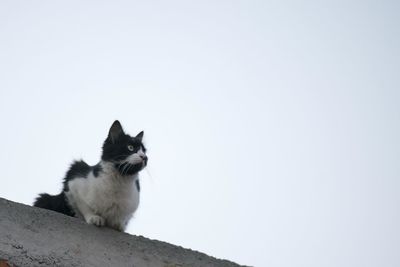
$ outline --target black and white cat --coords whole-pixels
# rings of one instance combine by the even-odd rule
[[[63,191],[57,195],[41,194],[34,203],[34,206],[51,210],[84,219],[87,223],[99,226],[106,226],[120,231],[124,231],[129,221],[138,207],[139,203],[139,195],[140,187],[138,174],[147,164],[148,159],[146,155],[146,150],[142,142],[143,134],[143,130],[135,138],[125,134],[119,121],[115,121],[110,128],[108,136],[103,145],[101,160],[96,166],[90,166],[83,161],[75,161],[71,166],[66,175],[63,185]]]

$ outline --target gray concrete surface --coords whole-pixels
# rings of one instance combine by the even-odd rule
[[[201,253],[163,242],[118,232],[107,228],[99,228],[87,224],[80,220],[57,213],[13,202],[0,198],[0,260],[5,260],[12,266],[119,266],[128,266],[132,267],[151,266],[175,267],[192,266],[240,266],[232,262],[225,260],[220,260]]]

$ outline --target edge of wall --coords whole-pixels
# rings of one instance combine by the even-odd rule
[[[0,198],[0,266],[6,262],[11,266],[119,266],[141,267],[145,266],[154,267],[161,266],[165,267],[202,266],[220,266],[235,267],[241,265],[225,260],[217,259],[206,254],[177,246],[164,242],[150,239],[140,236],[136,236],[125,233],[118,232],[108,228],[100,228],[87,224],[83,221],[54,212],[14,202]]]

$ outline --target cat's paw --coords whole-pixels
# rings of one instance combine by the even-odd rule
[[[91,215],[87,217],[86,221],[88,224],[92,224],[100,227],[105,225],[105,219],[97,215]]]

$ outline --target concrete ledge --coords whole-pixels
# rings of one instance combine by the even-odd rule
[[[57,213],[13,202],[0,198],[0,262],[6,266],[5,261],[11,266],[104,266],[113,266],[117,267],[124,266],[136,267],[147,266],[179,267],[186,266],[240,266],[232,262],[211,257],[205,254],[162,242],[115,231],[107,228],[98,228],[87,224],[80,220]]]

